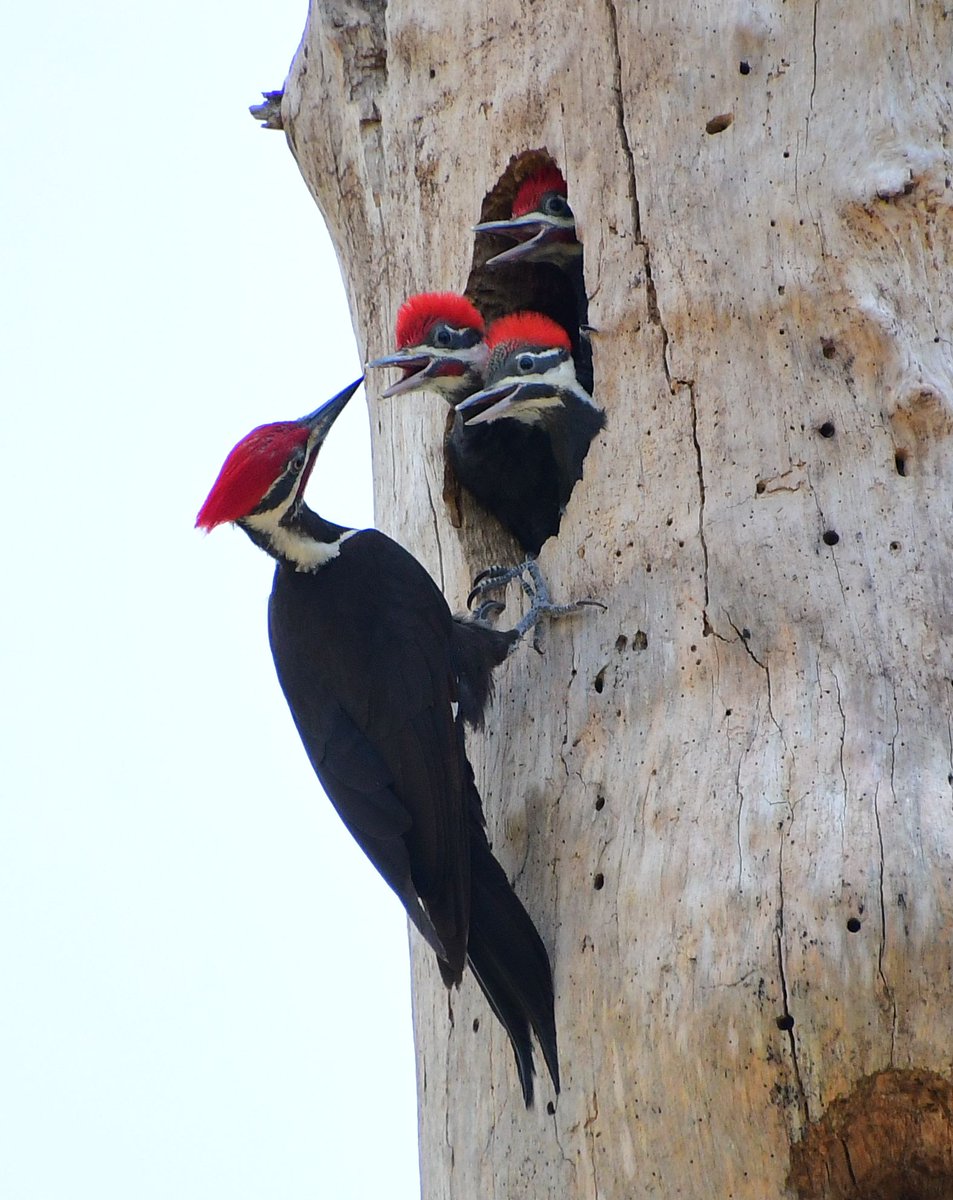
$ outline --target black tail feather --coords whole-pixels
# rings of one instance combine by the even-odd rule
[[[506,1030],[512,1044],[524,1100],[528,1109],[532,1105],[534,1068],[529,1026],[536,1034],[557,1095],[560,1091],[552,976],[548,954],[533,923],[491,851],[483,830],[471,827],[471,904],[468,958],[470,966],[493,1011]]]

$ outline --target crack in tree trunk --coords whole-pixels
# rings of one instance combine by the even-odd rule
[[[884,23],[862,0],[845,0],[832,24],[814,3],[739,14],[677,0],[665,6],[587,0],[571,20],[551,6],[360,4],[315,4],[280,107],[287,137],[333,233],[363,350],[386,353],[398,304],[414,290],[462,287],[475,249],[469,227],[514,154],[558,146],[585,248],[600,401],[610,417],[543,563],[553,587],[606,600],[607,614],[553,626],[543,656],[519,652],[504,663],[486,735],[471,741],[490,826],[554,960],[563,1091],[527,1114],[519,1102],[505,1041],[471,982],[453,994],[454,1026],[431,962],[414,950],[423,1187],[427,1200],[539,1194],[629,1200],[676,1178],[687,1200],[760,1200],[785,1194],[787,1169],[846,1092],[906,1112],[904,1128],[927,1140],[947,1102],[937,1082],[953,1043],[953,899],[947,883],[953,852],[953,610],[951,489],[953,292],[945,279],[953,254],[951,104],[938,62],[953,62],[953,24],[928,7]],[[429,481],[441,479],[443,408],[417,396],[379,406],[372,393],[376,509],[383,525],[426,563],[455,605],[468,589],[471,561],[494,541],[477,518],[453,529]],[[827,1169],[856,1193],[869,1177],[865,1136],[853,1129],[835,1155],[797,1176],[803,1197]],[[913,1063],[923,1074],[901,1078],[893,1063]]]

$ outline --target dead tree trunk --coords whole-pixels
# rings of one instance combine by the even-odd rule
[[[564,1090],[555,1108],[523,1111],[506,1041],[471,981],[448,1000],[428,951],[414,957],[422,1168],[425,1197],[680,1197],[684,1199],[953,1195],[953,719],[953,438],[953,290],[951,276],[953,10],[941,3],[703,4],[696,0],[575,4],[326,0],[313,6],[280,109],[290,144],[337,245],[362,353],[386,353],[398,304],[414,290],[464,289],[474,248],[471,227],[514,154],[544,147],[564,170],[584,245],[598,397],[611,422],[592,450],[559,536],[541,559],[554,593],[603,598],[609,610],[553,628],[543,657],[524,651],[505,666],[487,737],[473,746],[493,844],[553,953]],[[471,508],[454,529],[441,496],[443,407],[433,396],[373,402],[377,521],[425,561],[457,607],[476,568],[513,552]]]

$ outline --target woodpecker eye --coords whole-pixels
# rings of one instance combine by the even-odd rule
[[[517,359],[517,367],[520,372],[525,373],[531,372],[535,366],[535,358],[530,354],[521,354]]]
[[[306,461],[306,455],[303,449],[298,449],[290,461],[288,469],[294,474],[300,473],[304,466]]]
[[[449,348],[452,343],[452,337],[450,331],[445,327],[440,327],[435,331],[434,338],[434,345],[440,348]]]
[[[567,201],[561,195],[556,194],[548,197],[545,202],[544,207],[544,211],[551,215],[562,216],[568,215],[570,211]]]

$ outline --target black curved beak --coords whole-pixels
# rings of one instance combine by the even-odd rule
[[[521,405],[534,400],[551,399],[557,394],[552,387],[544,383],[532,382],[521,383],[510,380],[475,393],[459,404],[456,409],[464,418],[464,423],[468,426],[489,422],[514,415],[514,411]]]
[[[438,360],[432,355],[421,352],[420,348],[410,348],[370,361],[366,365],[367,369],[390,367],[399,367],[408,373],[400,380],[390,386],[380,394],[382,399],[389,398],[419,389],[425,381],[437,373]]]
[[[498,265],[524,259],[549,242],[561,238],[564,233],[563,227],[550,221],[538,214],[527,214],[520,217],[503,220],[484,222],[473,227],[474,233],[487,233],[512,237],[518,241],[516,245],[488,259],[485,265]]]
[[[301,424],[309,427],[309,446],[321,445],[334,422],[344,409],[350,399],[360,386],[364,379],[362,375],[316,410],[301,419]]]

